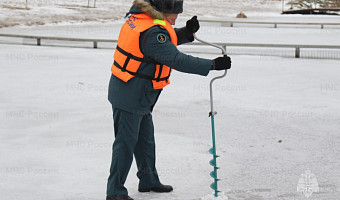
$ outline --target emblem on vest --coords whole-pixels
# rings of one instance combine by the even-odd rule
[[[157,41],[160,43],[165,43],[166,42],[166,38],[165,34],[161,33],[157,35]]]
[[[129,18],[126,22],[129,26],[132,30],[133,29],[136,28],[135,24],[132,22],[136,21],[136,18],[132,16],[132,17]]]

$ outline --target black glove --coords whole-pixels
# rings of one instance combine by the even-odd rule
[[[197,16],[192,17],[190,20],[189,19],[186,23],[186,30],[188,34],[192,35],[192,34],[197,32],[198,31],[200,27],[199,23],[197,19]]]
[[[211,68],[211,70],[223,70],[230,69],[231,67],[231,58],[229,56],[225,55],[223,57],[219,57],[213,60]]]

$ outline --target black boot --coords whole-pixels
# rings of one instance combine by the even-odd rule
[[[160,193],[165,193],[173,191],[173,187],[169,185],[165,185],[161,184],[161,185],[157,187],[147,188],[139,188],[138,191],[141,192],[148,192],[152,191]]]
[[[108,196],[107,195],[106,200],[134,200],[132,198],[127,195],[116,195],[114,196]]]

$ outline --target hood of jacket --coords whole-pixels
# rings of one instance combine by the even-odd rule
[[[164,17],[163,13],[158,11],[150,4],[149,0],[134,0],[133,4],[128,13],[127,12],[125,17],[126,17],[130,14],[139,14],[144,13],[148,15],[154,19],[164,19]]]

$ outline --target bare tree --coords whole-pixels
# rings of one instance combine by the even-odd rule
[[[328,12],[327,9],[333,9],[331,8],[340,9],[340,0],[282,0],[282,12],[284,11],[285,5],[289,5],[290,6],[289,10],[298,9],[303,9],[301,10],[308,9],[317,9],[324,8],[326,12]]]
[[[295,7],[302,9],[309,9],[321,7],[329,7],[329,5],[334,5],[334,2],[339,1],[340,1],[340,0],[292,0],[286,4],[291,5],[291,10],[294,6]]]
[[[94,7],[95,9],[96,4],[96,0],[94,0],[93,8]],[[88,4],[87,6],[89,9],[90,5],[90,0],[88,0]]]

